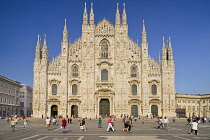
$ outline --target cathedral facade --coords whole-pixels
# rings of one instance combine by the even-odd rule
[[[42,116],[47,117],[60,115],[67,116],[79,116],[83,117],[88,116],[93,117],[103,115],[115,115],[119,117],[123,114],[147,116],[148,112],[156,116],[165,116],[169,117],[176,116],[175,109],[176,105],[175,96],[175,78],[174,80],[175,68],[172,47],[170,38],[165,42],[163,37],[162,50],[162,55],[157,62],[148,54],[148,45],[145,26],[143,20],[142,37],[142,42],[139,44],[130,39],[128,35],[128,29],[125,5],[121,16],[117,5],[115,20],[115,24],[112,24],[106,19],[101,20],[98,24],[94,24],[94,17],[93,6],[91,5],[90,15],[87,13],[86,4],[85,5],[83,16],[82,35],[74,43],[69,43],[67,26],[65,21],[63,33],[63,38],[61,42],[61,53],[53,60],[49,62],[47,45],[45,36],[43,46],[40,37],[38,38],[34,63],[34,76],[33,99],[33,117],[40,117]]]

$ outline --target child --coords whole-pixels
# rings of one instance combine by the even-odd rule
[[[198,129],[197,131],[198,122],[197,124],[196,120],[194,120],[190,123],[191,125],[191,133],[192,135],[194,129],[196,135],[198,135]]]
[[[100,117],[98,120],[98,129],[101,129],[102,127],[102,119]]]

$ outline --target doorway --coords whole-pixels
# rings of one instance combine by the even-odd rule
[[[76,105],[72,105],[71,108],[71,117],[77,118],[78,116],[78,106]]]
[[[56,105],[52,105],[51,108],[51,117],[57,117],[58,115],[58,106]]]
[[[108,99],[102,99],[100,100],[99,111],[99,115],[104,116],[110,116],[110,103]]]
[[[151,111],[152,115],[156,116],[157,118],[158,114],[158,109],[157,105],[152,105],[151,107]]]
[[[136,105],[132,105],[131,108],[131,115],[133,115],[133,117],[138,117],[138,106]]]

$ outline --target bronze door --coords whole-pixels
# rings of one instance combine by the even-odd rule
[[[100,104],[100,109],[99,107],[100,110],[99,111],[100,115],[104,116],[108,115],[106,116],[110,116],[110,104],[108,99],[101,99]]]
[[[78,106],[76,105],[72,105],[71,110],[71,116],[76,117],[78,117]]]
[[[158,109],[157,105],[152,105],[151,107],[151,111],[152,115],[157,116],[158,116]]]
[[[52,105],[51,108],[51,117],[59,116],[58,115],[58,109],[57,105]]]
[[[132,105],[131,108],[131,115],[133,115],[133,117],[138,117],[138,106],[136,105]]]

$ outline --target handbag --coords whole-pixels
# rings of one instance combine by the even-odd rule
[[[83,129],[83,126],[80,126],[80,129]]]

